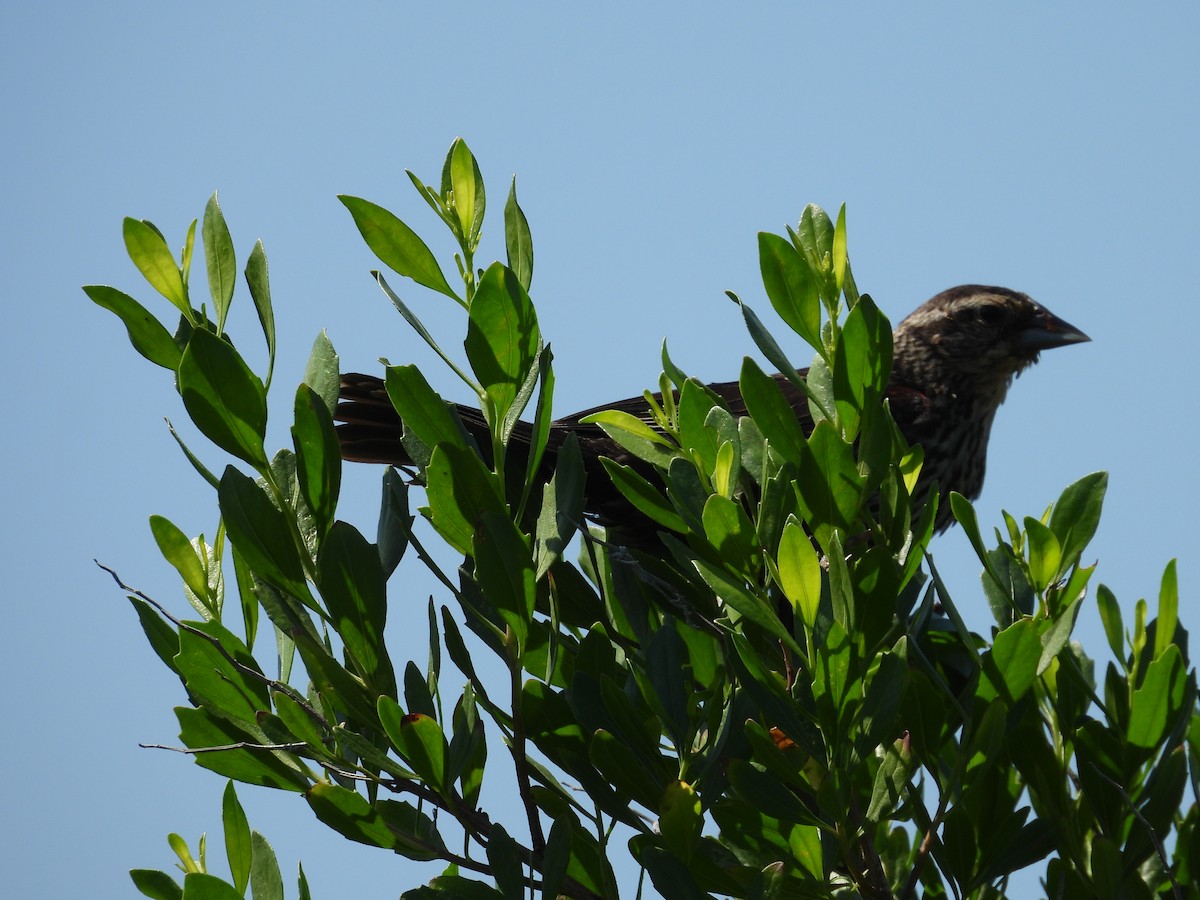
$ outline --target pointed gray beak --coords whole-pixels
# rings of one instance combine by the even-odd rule
[[[1032,350],[1044,350],[1079,343],[1088,342],[1092,340],[1086,334],[1040,306],[1031,326],[1020,332],[1018,336],[1018,342],[1021,347]]]

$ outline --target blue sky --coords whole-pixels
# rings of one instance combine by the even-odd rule
[[[449,141],[461,134],[478,156],[493,199],[483,262],[502,253],[498,218],[512,173],[534,234],[534,297],[555,355],[560,413],[639,393],[657,381],[662,338],[685,371],[714,380],[733,379],[752,346],[723,290],[733,289],[765,315],[754,235],[795,223],[806,203],[846,204],[856,280],[895,321],[936,291],[963,281],[1023,289],[1092,336],[1094,343],[1053,352],[1015,384],[993,434],[988,482],[978,506],[984,527],[1000,523],[1000,508],[1035,516],[1073,480],[1099,468],[1112,473],[1104,521],[1090,553],[1129,617],[1138,596],[1155,596],[1164,563],[1179,556],[1184,624],[1196,628],[1195,407],[1198,116],[1197,8],[1191,5],[911,4],[664,4],[608,10],[576,4],[143,4],[8,4],[0,15],[0,160],[5,189],[4,264],[12,404],[3,450],[8,639],[0,668],[7,725],[1,751],[8,782],[0,857],[13,896],[131,895],[128,867],[170,867],[165,833],[211,834],[210,857],[220,858],[220,781],[172,753],[137,749],[138,741],[172,743],[181,691],[150,651],[124,598],[92,563],[94,556],[181,613],[188,609],[146,526],[156,512],[191,532],[214,533],[216,504],[170,440],[162,418],[185,419],[168,377],[132,353],[116,320],[86,300],[79,285],[106,282],[153,301],[122,249],[120,222],[126,214],[156,222],[174,247],[217,189],[241,259],[263,238],[281,334],[272,446],[285,445],[289,398],[316,333],[327,328],[346,369],[372,370],[378,357],[427,365],[436,387],[456,391],[369,279],[374,263],[335,194],[356,193],[392,209],[425,235],[441,235],[402,170],[435,182]],[[342,842],[313,821],[298,798],[244,788],[241,799],[289,873],[302,858],[317,897],[392,898],[436,871]],[[975,559],[960,532],[935,542],[937,563],[973,627],[988,628]],[[424,659],[423,612],[430,585],[393,583],[394,655]],[[380,473],[365,468],[348,477],[342,514],[371,532]],[[433,330],[455,344],[463,326],[454,306],[413,289],[404,294]],[[235,304],[234,333],[255,347],[253,316],[243,287]],[[1098,654],[1103,641],[1090,608],[1078,634]]]

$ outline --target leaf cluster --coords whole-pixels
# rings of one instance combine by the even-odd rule
[[[844,207],[834,220],[812,205],[788,234],[759,236],[763,283],[771,306],[814,355],[805,379],[750,306],[734,298],[774,377],[747,357],[738,382],[746,409],[734,409],[662,354],[663,374],[645,420],[611,409],[590,417],[626,454],[603,462],[606,477],[659,532],[658,546],[626,548],[583,521],[586,469],[574,437],[550,450],[554,373],[532,301],[533,241],[513,183],[504,210],[505,263],[476,266],[487,200],[480,168],[463,140],[453,142],[437,190],[408,176],[456,242],[457,288],[417,232],[384,207],[356,197],[341,198],[368,246],[390,271],[460,305],[465,319],[461,354],[445,350],[380,272],[375,275],[389,301],[476,397],[488,439],[483,441],[414,365],[387,366],[386,391],[401,418],[425,504],[413,511],[410,481],[389,469],[374,541],[336,515],[341,463],[333,420],[339,362],[322,334],[293,400],[292,447],[267,456],[264,440],[276,342],[265,255],[257,244],[244,271],[270,357],[261,379],[223,330],[234,291],[234,247],[214,194],[201,227],[213,314],[189,299],[194,221],[177,263],[154,225],[126,219],[126,246],[140,273],[180,314],[174,334],[128,294],[90,285],[87,296],[120,317],[137,352],[173,373],[187,414],[205,437],[234,459],[218,477],[185,445],[185,454],[214,489],[220,514],[212,544],[155,515],[151,533],[200,618],[184,620],[132,588],[129,596],[153,649],[184,686],[188,702],[177,709],[183,752],[227,779],[298,793],[316,818],[348,839],[446,868],[404,897],[618,897],[615,856],[627,852],[662,897],[1003,896],[1010,874],[1050,856],[1045,888],[1060,897],[1193,895],[1200,854],[1194,799],[1200,774],[1200,717],[1171,563],[1152,622],[1144,601],[1127,627],[1109,590],[1095,591],[1115,661],[1097,685],[1093,662],[1070,637],[1095,567],[1080,562],[1098,524],[1107,478],[1102,472],[1079,479],[1040,518],[1006,519],[989,547],[964,497],[914,499],[923,456],[901,436],[883,399],[891,368],[891,326],[850,272]],[[969,632],[926,552],[940,501],[947,501],[978,552],[995,628],[987,637]],[[424,566],[441,581],[445,603],[428,602],[429,657],[394,663],[385,636],[393,571]],[[149,897],[242,896],[265,841],[248,845],[230,785],[224,821],[233,882],[226,886],[184,857],[184,886],[164,874],[135,870],[134,883]],[[502,768],[512,773],[521,815],[506,821],[480,805],[482,785]],[[464,560],[454,573],[438,567],[417,517]],[[815,426],[806,434],[785,393],[787,383],[805,398]],[[239,634],[225,616],[226,566],[233,565]],[[502,684],[483,680],[475,660],[491,653],[508,675]],[[274,632],[272,665],[256,642],[262,613]],[[529,443],[517,449],[513,431],[529,411]]]

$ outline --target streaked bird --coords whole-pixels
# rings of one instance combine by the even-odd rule
[[[956,491],[974,500],[983,488],[988,440],[993,420],[1015,376],[1037,361],[1041,351],[1091,340],[1086,335],[1022,293],[999,287],[965,284],[939,293],[900,322],[893,334],[893,367],[886,395],[898,427],[910,444],[922,444],[926,460],[913,498],[920,506],[935,481],[943,492]],[[581,419],[600,410],[620,409],[651,422],[644,396],[604,404],[554,421],[539,476],[549,479],[557,452],[571,432],[578,438],[587,475],[585,513],[604,525],[617,527],[633,544],[651,539],[656,528],[621,495],[602,468],[601,456],[629,464],[633,459],[596,424],[581,424]],[[401,442],[403,426],[379,378],[360,374],[342,375],[341,395],[335,416],[344,460],[411,467],[412,463]],[[492,444],[480,409],[458,405],[457,414],[486,457]],[[813,427],[807,399],[785,376],[774,376],[806,433]],[[709,385],[736,418],[747,413],[736,381]],[[528,423],[517,424],[508,447],[522,469],[533,430]],[[953,523],[948,504],[940,505],[936,525],[941,531]]]

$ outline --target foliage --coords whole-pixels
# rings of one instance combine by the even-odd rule
[[[739,382],[750,415],[737,417],[664,354],[654,428],[615,411],[593,417],[638,462],[606,465],[619,490],[662,529],[657,550],[613,546],[579,520],[585,479],[578,450],[568,442],[548,483],[537,477],[552,414],[553,366],[530,297],[533,243],[513,185],[503,210],[506,262],[476,267],[487,197],[478,164],[462,140],[453,142],[437,189],[409,178],[459,244],[455,285],[417,233],[385,208],[356,197],[341,198],[369,247],[389,269],[463,307],[465,362],[445,350],[379,272],[377,282],[404,318],[477,396],[492,443],[479,448],[414,366],[389,366],[387,389],[406,426],[426,504],[413,516],[407,479],[389,469],[375,543],[336,515],[341,464],[331,412],[337,397],[337,355],[322,334],[294,398],[293,447],[268,456],[264,439],[275,352],[274,315],[261,242],[244,271],[269,352],[266,373],[256,375],[224,329],[236,281],[233,243],[214,194],[201,227],[212,308],[194,306],[189,282],[196,222],[177,262],[155,226],[128,218],[123,234],[133,263],[181,315],[174,335],[130,295],[93,285],[87,295],[120,317],[137,352],[173,373],[186,411],[199,430],[233,460],[218,477],[185,445],[184,452],[215,491],[220,516],[212,543],[153,516],[152,534],[200,618],[183,621],[147,595],[127,589],[152,648],[184,685],[188,702],[177,710],[182,744],[198,764],[235,781],[298,793],[321,822],[351,840],[446,868],[404,897],[616,897],[619,842],[663,897],[1002,896],[1011,873],[1049,857],[1045,887],[1055,897],[1195,896],[1200,854],[1195,794],[1200,772],[1200,721],[1172,562],[1164,576],[1155,620],[1142,600],[1129,624],[1106,587],[1094,592],[1114,659],[1097,685],[1092,661],[1070,637],[1094,569],[1081,561],[1099,520],[1107,476],[1085,475],[1039,518],[1006,519],[989,545],[963,497],[945,497],[978,552],[995,627],[989,638],[969,633],[926,554],[938,497],[915,515],[909,499],[921,467],[921,448],[906,446],[881,398],[891,367],[891,326],[850,274],[844,208],[835,221],[812,205],[787,236],[759,236],[765,292],[778,315],[816,352],[804,390],[817,426],[805,436],[772,377],[747,358]],[[150,897],[242,896],[262,858],[280,880],[268,844],[248,834],[231,785],[226,792],[225,827],[233,881],[221,884],[173,838],[187,875],[181,888],[167,874],[135,870],[134,883]],[[429,660],[394,661],[386,640],[389,575],[427,566],[442,583],[445,605],[429,604]],[[480,806],[481,786],[509,770],[523,819],[506,821]],[[773,369],[796,369],[748,305],[744,322]],[[464,559],[457,573],[439,568],[417,516]],[[513,424],[532,408],[533,452],[510,453]],[[487,652],[507,671],[507,680],[482,680],[475,661]],[[274,629],[274,644],[258,642],[261,613]],[[578,566],[563,554],[577,533],[582,541]],[[229,564],[239,617],[226,611]]]

